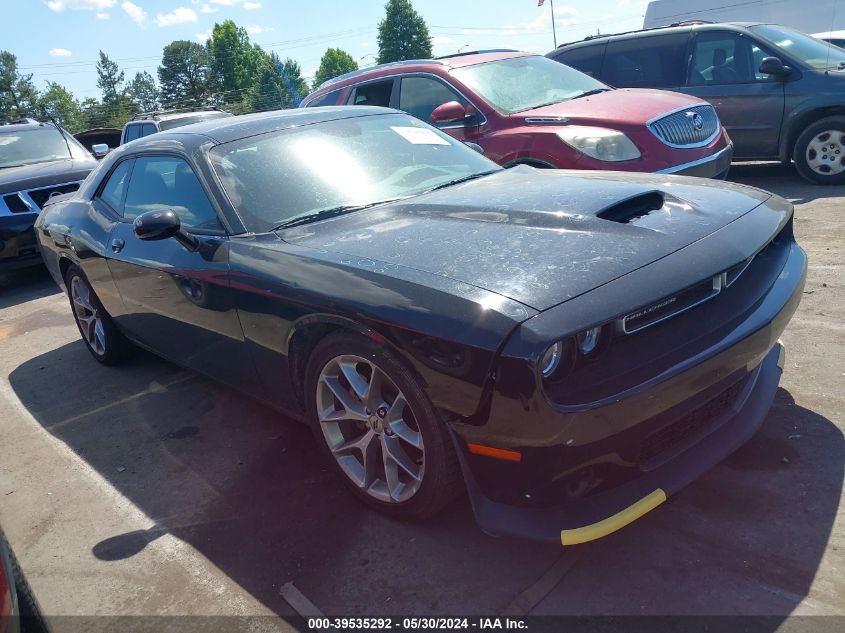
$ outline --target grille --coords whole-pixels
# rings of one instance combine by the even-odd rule
[[[715,109],[710,104],[691,107],[676,111],[653,121],[648,124],[649,129],[664,143],[672,147],[698,147],[708,144],[718,133],[720,125]]]
[[[3,201],[7,209],[12,213],[29,213],[39,211],[47,202],[52,196],[73,192],[78,190],[81,182],[71,182],[15,193],[7,194],[2,197]],[[2,209],[3,204],[0,204],[0,209]]]
[[[688,438],[693,436],[723,414],[732,406],[743,389],[747,381],[747,377],[740,380],[707,402],[681,418],[646,437],[641,443],[640,456],[640,463],[644,464],[652,460],[681,443]]]

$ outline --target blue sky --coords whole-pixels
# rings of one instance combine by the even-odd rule
[[[252,39],[264,48],[298,60],[306,75],[313,75],[327,46],[343,47],[362,65],[372,64],[377,51],[376,28],[384,13],[384,0],[21,0],[4,7],[4,35],[0,47],[16,54],[22,71],[31,74],[38,88],[43,89],[48,79],[66,85],[79,98],[98,96],[95,67],[98,49],[102,49],[126,71],[127,80],[143,69],[155,75],[163,46],[176,39],[204,40],[215,22],[230,18],[250,32]],[[552,48],[550,0],[541,9],[535,0],[414,0],[415,8],[424,16],[433,37],[435,55],[480,48],[508,47],[545,53]],[[648,0],[556,0],[555,7],[558,42],[579,39],[598,30],[609,32],[639,28]]]

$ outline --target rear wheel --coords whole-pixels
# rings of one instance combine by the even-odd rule
[[[83,340],[92,356],[99,362],[105,365],[115,364],[125,359],[133,350],[133,346],[117,328],[111,318],[103,307],[90,284],[78,266],[71,266],[66,273],[66,283],[73,315]]]
[[[845,184],[845,117],[827,117],[809,125],[799,137],[795,146],[793,157],[797,170],[802,177],[817,184],[832,185]]]
[[[306,372],[306,386],[312,427],[317,441],[341,477],[359,499],[385,513],[408,518],[423,518],[435,514],[451,501],[461,489],[459,465],[449,436],[443,422],[408,369],[383,347],[354,333],[340,332],[329,336],[320,343],[311,355]]]

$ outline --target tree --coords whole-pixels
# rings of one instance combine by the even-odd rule
[[[274,51],[269,55],[263,55],[258,71],[255,84],[248,92],[244,102],[245,109],[249,111],[256,111],[280,109],[295,107],[308,91],[308,85],[302,77],[300,68],[298,63],[288,57],[283,64]]]
[[[313,85],[315,89],[324,82],[328,80],[341,75],[358,69],[358,65],[351,55],[339,48],[328,48],[322,57],[314,78]]]
[[[237,26],[232,20],[227,20],[220,24],[215,24],[210,38],[207,43],[207,48],[210,59],[211,75],[214,88],[222,93],[222,102],[233,103],[241,100],[244,93],[254,86],[263,54],[261,47],[252,44],[245,29]]]
[[[54,121],[73,132],[81,130],[81,113],[80,106],[69,90],[57,83],[48,81],[46,90],[38,98],[37,110],[39,118]]]
[[[378,25],[378,41],[379,49],[378,64],[411,59],[423,59],[432,57],[432,49],[431,40],[427,26],[424,20],[415,10],[410,0],[389,0],[385,6],[386,16]]]
[[[35,114],[37,104],[38,92],[32,81],[32,75],[22,75],[18,70],[16,56],[8,51],[0,51],[0,120],[13,120]]]
[[[209,90],[209,52],[205,47],[198,43],[185,40],[177,40],[166,46],[163,51],[162,64],[158,69],[158,75],[161,86],[161,102],[168,106],[191,104],[201,104],[205,99]]]
[[[99,52],[99,60],[96,67],[98,78],[97,84],[103,94],[102,103],[107,106],[116,106],[119,102],[119,98],[123,93],[124,72],[101,50]]]
[[[132,81],[128,84],[126,92],[130,100],[143,112],[155,111],[158,107],[159,92],[154,79],[148,72],[144,71],[136,73]]]

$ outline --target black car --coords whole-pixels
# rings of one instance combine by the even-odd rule
[[[41,264],[34,232],[32,228],[38,213],[46,202],[53,196],[76,191],[97,163],[90,153],[72,136],[52,123],[40,123],[30,118],[0,126],[0,273]]]
[[[733,141],[735,160],[793,160],[799,173],[808,180],[821,184],[845,184],[845,51],[791,28],[769,24],[696,22],[621,34],[591,37],[585,40],[562,45],[546,56],[583,71],[615,87],[662,88],[694,95],[712,103]]]
[[[48,270],[67,292],[83,339],[94,358],[107,365],[122,360],[135,344],[234,386],[310,424],[319,445],[357,496],[387,513],[421,518],[439,510],[467,487],[479,524],[490,533],[572,543],[607,535],[657,505],[748,439],[764,419],[778,385],[784,354],[778,338],[801,299],[807,259],[793,238],[791,203],[756,189],[683,177],[500,167],[470,148],[411,116],[389,109],[357,106],[304,109],[207,122],[141,139],[110,153],[76,195],[46,206],[36,226]]]

